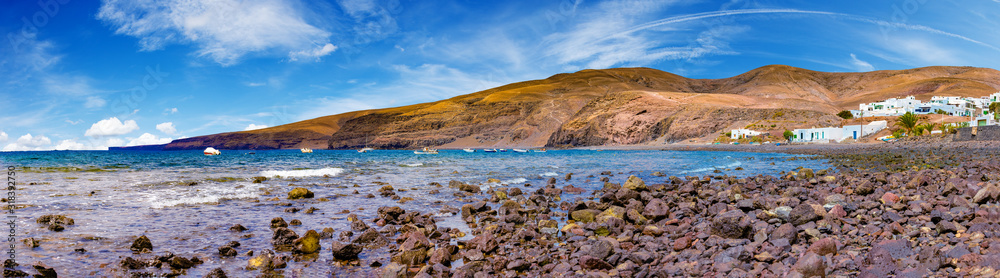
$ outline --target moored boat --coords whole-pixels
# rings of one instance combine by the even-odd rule
[[[302,148],[299,150],[303,153],[313,153],[313,150],[309,148]]]
[[[544,148],[543,148],[539,150],[533,150],[533,152],[541,152],[543,153],[548,151]]]
[[[434,149],[431,149],[427,147],[424,147],[422,150],[414,151],[414,154],[438,154],[438,150]]]
[[[496,149],[483,149],[484,152],[498,152],[498,150]]]
[[[373,151],[374,149],[369,147],[365,147],[363,148],[358,150],[359,153],[365,153]]]
[[[216,155],[220,155],[221,153],[220,151],[212,147],[209,147],[204,150],[204,155],[209,155],[207,156]]]
[[[526,153],[529,151],[526,149],[513,149],[514,152],[522,153]]]
[[[472,153],[476,151],[475,150],[470,148],[465,148],[462,150],[468,153]]]

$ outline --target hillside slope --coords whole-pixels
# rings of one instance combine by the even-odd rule
[[[749,126],[765,130],[780,130],[816,126],[839,125],[841,119],[833,115],[841,110],[856,109],[858,103],[878,101],[893,97],[913,96],[924,101],[935,95],[983,96],[997,91],[1000,86],[1000,71],[974,67],[934,67],[854,73],[827,73],[780,65],[772,65],[755,69],[743,74],[723,79],[692,79],[649,68],[624,68],[582,71],[555,75],[545,79],[521,82],[444,100],[393,108],[359,111],[323,117],[264,129],[202,136],[176,140],[164,149],[196,149],[210,146],[223,149],[358,148],[366,145],[377,148],[457,147],[558,147],[633,144],[655,144],[693,140],[710,140],[729,129]]]

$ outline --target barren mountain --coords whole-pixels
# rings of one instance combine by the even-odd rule
[[[859,103],[879,101],[892,97],[914,96],[925,101],[934,95],[985,96],[1000,89],[1000,70],[971,67],[933,67],[853,73],[828,73],[772,64],[737,76],[721,79],[691,79],[650,68],[624,68],[582,71],[555,75],[545,79],[515,83],[483,91],[439,101],[393,108],[359,111],[323,117],[259,130],[226,133],[174,140],[164,149],[196,149],[210,146],[223,149],[358,148],[366,145],[377,148],[457,147],[557,147],[663,143],[712,140],[730,129],[747,127],[776,131],[805,127],[839,125],[842,120],[834,114],[842,110],[856,109]]]

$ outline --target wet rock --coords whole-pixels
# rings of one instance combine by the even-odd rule
[[[301,226],[302,224],[302,222],[301,221],[297,219],[294,219],[289,222],[290,227],[291,226]]]
[[[229,228],[230,231],[241,232],[248,230],[247,228],[240,224],[236,224]]]
[[[147,267],[148,265],[147,263],[143,261],[137,260],[131,257],[127,257],[121,261],[120,264],[124,268],[133,270],[140,269]],[[11,276],[7,276],[5,277],[9,277]]]
[[[192,260],[179,256],[174,256],[171,260],[169,264],[171,268],[178,269],[188,269],[195,266],[195,264]]]
[[[815,253],[811,252],[807,252],[803,257],[799,259],[793,267],[793,269],[801,273],[803,277],[826,277],[826,264],[824,259],[819,255]]]
[[[407,277],[407,269],[406,265],[403,265],[394,262],[384,266],[380,269],[381,275],[378,277],[385,278],[403,278]]]
[[[802,225],[809,222],[817,220],[822,219],[822,217],[816,213],[813,207],[805,203],[801,203],[790,211],[788,221],[793,224],[797,226]]]
[[[351,243],[345,244],[340,242],[334,241],[332,244],[331,248],[334,258],[341,260],[350,260],[357,259],[359,254],[363,251],[363,247],[359,245]]]
[[[283,227],[288,227],[288,224],[283,218],[279,217],[275,217],[270,221],[270,225],[271,229],[275,229]]]
[[[260,253],[262,254],[255,256],[248,260],[246,269],[251,271],[255,270],[270,271],[275,269],[279,269],[287,267],[287,259],[283,256],[276,256],[272,250],[266,249]]]
[[[741,210],[730,210],[716,216],[712,221],[711,229],[713,234],[727,238],[746,238],[750,231],[750,222],[744,220],[746,216]]]
[[[293,189],[288,193],[288,199],[290,200],[308,198],[312,198],[314,197],[314,193],[305,188],[301,187],[297,187]]]
[[[56,278],[58,277],[57,273],[53,268],[47,267],[43,265],[37,264],[36,264],[31,267],[39,274],[37,274],[32,277],[39,278]]]
[[[404,241],[399,248],[400,251],[419,250],[424,250],[433,246],[427,238],[422,232],[416,231],[410,231],[403,235]]]
[[[355,214],[349,214],[347,218],[351,223],[351,229],[354,231],[364,231],[368,229],[370,227]]]
[[[279,227],[273,232],[271,243],[275,246],[293,246],[294,242],[298,237],[296,233],[290,229],[283,227]]]
[[[389,223],[396,223],[398,219],[396,219],[406,211],[397,206],[393,207],[380,207],[377,212],[378,218],[384,220]]]
[[[223,246],[218,248],[218,249],[220,256],[225,257],[233,257],[237,255],[239,253],[233,247],[229,246]]]
[[[797,178],[801,180],[806,180],[814,178],[815,176],[813,169],[808,168],[804,168],[800,170],[799,170],[797,174]]]
[[[40,246],[40,241],[39,241],[32,237],[28,238],[27,238],[23,241],[28,248],[31,249],[36,248]]]
[[[262,183],[263,181],[267,181],[268,179],[267,177],[259,176],[251,178],[253,179],[252,183]]]
[[[304,236],[300,238],[294,240],[293,243],[295,246],[295,253],[309,254],[315,253],[320,250],[320,241],[319,243],[320,235],[314,230],[308,230]]]
[[[227,276],[222,268],[216,268],[214,269],[204,276],[204,278],[227,278]]]
[[[466,183],[454,180],[453,180],[449,182],[449,187],[459,189],[459,190],[471,193],[478,193],[481,191],[480,187],[475,185],[471,185]]]
[[[625,188],[636,191],[643,191],[647,190],[647,188],[643,180],[633,175],[626,180],[622,187]]]
[[[38,223],[46,226],[49,230],[58,232],[64,230],[65,226],[74,225],[75,220],[64,215],[44,215],[35,220]]]
[[[3,277],[26,277],[30,276],[29,274],[23,271],[14,269],[6,268],[5,268],[2,273],[3,273]]]
[[[418,249],[414,250],[402,251],[391,258],[391,261],[394,262],[407,265],[416,265],[424,263],[427,258],[427,251],[423,249]]]
[[[370,249],[378,248],[387,245],[389,242],[387,238],[373,228],[368,228],[370,229],[366,230],[353,241],[353,243],[366,246]]]
[[[138,238],[134,240],[130,248],[132,251],[141,253],[150,252],[154,249],[149,238],[143,235]]]

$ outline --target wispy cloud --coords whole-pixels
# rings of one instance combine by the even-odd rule
[[[859,59],[857,57],[854,53],[850,53],[850,64],[853,65],[855,70],[865,72],[870,71],[872,71],[876,68],[867,62]]]
[[[245,129],[244,127],[244,131],[254,130],[267,128],[269,126],[265,125],[249,124]]]
[[[96,137],[107,136],[114,136],[127,134],[139,129],[139,128],[135,120],[128,120],[124,122],[120,121],[117,117],[110,117],[112,118],[105,119],[93,124],[90,129],[85,132],[85,136],[92,136]]]
[[[237,63],[242,57],[252,54],[278,54],[287,53],[292,60],[301,58],[300,52],[316,57],[326,55],[333,51],[329,39],[331,33],[305,22],[303,12],[297,6],[284,1],[239,1],[235,0],[201,1],[168,0],[159,1],[104,0],[97,17],[115,26],[117,33],[139,38],[142,50],[149,51],[159,50],[172,43],[192,43],[198,46],[197,55],[207,57],[224,66]]]

